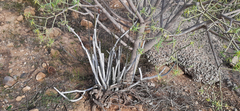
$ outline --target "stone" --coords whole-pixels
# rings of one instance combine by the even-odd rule
[[[195,104],[198,105],[198,101],[196,101]]]
[[[110,3],[110,8],[116,9],[120,9],[125,8],[119,0],[112,0]],[[128,3],[127,0],[122,0],[124,4],[126,4],[128,7]]]
[[[8,86],[13,86],[16,82],[13,78],[9,76],[5,76],[3,81],[3,85],[4,84]]]
[[[57,95],[58,93],[56,90],[52,89],[47,89],[44,94],[44,95],[51,96]]]
[[[50,55],[53,57],[58,57],[60,53],[58,50],[51,49],[51,51]]]
[[[24,93],[25,92],[28,91],[32,88],[31,87],[27,86],[22,89]]]
[[[35,8],[33,8],[30,6],[29,5],[26,9],[25,7],[24,14],[26,16],[30,15],[29,14],[33,16],[35,15]]]
[[[43,63],[42,66],[43,68],[47,68],[47,64],[45,63]]]
[[[14,44],[13,43],[9,43],[8,45],[7,43],[7,47],[14,47]]]
[[[62,33],[61,29],[60,29],[56,27],[52,27],[54,28],[50,28],[46,29],[46,36],[49,37],[54,38],[60,36]]]
[[[9,69],[9,70],[10,75],[13,71],[12,69]]]
[[[20,76],[20,78],[24,78],[27,77],[28,73],[22,73]]]
[[[79,18],[79,14],[76,12],[72,11],[71,14],[71,15],[74,19],[78,19]]]
[[[32,109],[28,111],[39,111],[39,110],[35,108],[36,109]]]
[[[234,56],[231,61],[230,65],[233,66],[235,66],[239,61],[239,60],[238,56]]]
[[[25,95],[21,96],[18,96],[16,99],[16,101],[21,101],[23,97],[24,99],[25,97]]]
[[[47,76],[43,73],[41,72],[37,74],[36,79],[36,80],[40,82],[44,80],[43,79]]]
[[[93,23],[92,22],[85,19],[82,19],[80,25],[86,27],[86,29],[92,28],[93,27]]]
[[[21,15],[17,17],[17,21],[23,21],[23,16]]]

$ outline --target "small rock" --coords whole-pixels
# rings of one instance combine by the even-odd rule
[[[21,15],[17,17],[17,21],[22,21],[23,20],[23,16]]]
[[[37,81],[41,81],[47,76],[43,73],[41,72],[37,74],[36,79]]]
[[[9,43],[8,45],[7,43],[7,47],[14,47],[14,44],[13,43]]]
[[[12,69],[9,69],[9,70],[10,75],[13,71]]]
[[[50,55],[53,57],[58,57],[60,53],[58,50],[51,49],[51,51]]]
[[[51,96],[57,95],[58,93],[56,90],[52,89],[47,89],[44,94],[44,95]]]
[[[24,98],[26,96],[18,96],[16,99],[16,101],[21,101],[23,97]]]
[[[32,109],[28,111],[39,111],[39,110],[35,108],[36,109]]]
[[[196,101],[195,104],[198,105],[198,101]]]
[[[28,91],[32,88],[31,87],[27,86],[22,89],[24,93],[25,92]]]
[[[59,36],[63,33],[62,32],[59,28],[53,27],[55,28],[50,28],[46,29],[46,35],[49,37],[54,38]]]
[[[18,21],[13,22],[16,24],[17,24],[20,22]]]
[[[110,3],[110,8],[117,9],[119,9],[124,8],[124,7],[120,1],[118,0],[112,0]],[[124,4],[126,4],[128,7],[128,3],[127,0],[122,0]]]
[[[231,63],[230,64],[231,66],[235,66],[239,61],[239,60],[238,56],[234,56],[232,59]]]
[[[86,27],[86,29],[92,28],[93,27],[93,23],[90,21],[83,19],[82,19],[80,24],[82,24],[80,25]]]
[[[27,6],[29,7],[25,8],[24,13],[25,16],[29,15],[29,14],[33,16],[35,15],[35,8],[30,7],[32,6]]]
[[[22,73],[20,76],[20,78],[24,78],[29,74],[27,73]]]
[[[79,18],[79,14],[76,12],[72,11],[71,14],[71,15],[74,19],[78,19]]]
[[[43,63],[42,66],[43,68],[47,68],[47,64],[45,63]]]
[[[5,78],[4,76],[3,84],[10,86],[14,85],[16,82],[12,77],[8,76],[6,76]]]

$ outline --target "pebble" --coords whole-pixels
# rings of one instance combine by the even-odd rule
[[[198,102],[198,101],[196,101],[195,103],[197,106]]]
[[[239,60],[238,56],[234,56],[231,61],[230,65],[233,66],[235,66]]]
[[[9,69],[9,70],[10,75],[13,71],[12,69]]]
[[[58,50],[51,49],[51,56],[54,57],[58,57],[60,53]]]
[[[86,27],[86,29],[92,28],[93,27],[93,23],[92,22],[85,19],[82,19],[80,25]]]
[[[3,81],[3,85],[4,84],[8,86],[11,86],[15,84],[16,82],[13,78],[9,76],[5,76]]]
[[[31,87],[27,86],[22,89],[24,93],[25,92],[28,91],[32,88]]]
[[[43,63],[42,66],[43,68],[47,68],[47,64],[45,63]]]
[[[28,73],[22,73],[20,76],[20,78],[25,78],[26,77]]]
[[[8,100],[6,99],[4,99],[5,103],[8,103]]]
[[[21,15],[17,17],[17,21],[23,21],[23,16]]]
[[[18,96],[16,99],[16,101],[21,101],[23,97],[24,99],[25,97],[25,95],[21,96]]]
[[[9,43],[8,45],[7,43],[7,47],[14,47],[14,44],[13,43]]]
[[[47,76],[43,73],[41,72],[37,74],[36,79],[38,81],[43,81],[43,79]]]
[[[39,110],[35,108],[36,109],[32,109],[28,111],[39,111]]]

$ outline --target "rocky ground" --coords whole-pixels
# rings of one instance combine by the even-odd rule
[[[24,111],[28,110],[35,111],[62,111],[90,111],[93,103],[88,95],[87,95],[81,100],[75,103],[71,103],[58,94],[52,87],[57,87],[60,91],[67,91],[77,89],[85,89],[94,85],[93,76],[85,54],[78,41],[74,36],[61,28],[57,28],[49,32],[55,40],[51,47],[47,47],[44,43],[40,44],[39,39],[28,24],[29,23],[24,16],[24,10],[27,9],[29,4],[20,0],[15,0],[12,2],[1,0],[0,3],[0,85],[0,110],[19,110]],[[219,109],[221,107],[226,110],[240,110],[240,100],[239,89],[234,88],[239,84],[239,72],[228,72],[228,80],[209,85],[194,81],[197,78],[183,74],[189,70],[187,70],[178,65],[174,69],[170,74],[163,78],[154,79],[145,83],[149,88],[149,92],[153,98],[151,102],[141,103],[135,107],[130,107],[124,106],[121,110],[125,111],[150,110],[194,110],[211,111]],[[88,48],[90,48],[88,43],[89,37],[84,25],[78,22],[82,18],[78,18],[73,14],[70,15],[75,19],[71,20],[83,28],[78,29],[78,34],[82,36],[84,43],[86,43]],[[145,76],[148,76],[157,74],[155,67],[147,62],[146,58],[143,58],[141,67],[145,68]],[[185,57],[190,54],[195,50],[188,48],[181,50],[179,57],[182,55],[186,62],[192,59]],[[76,98],[82,95],[80,94],[67,95],[70,98]],[[118,106],[117,105],[107,109],[108,111],[117,110]],[[221,99],[224,104],[220,105]],[[104,33],[99,35],[105,35]],[[197,35],[193,37],[197,38]],[[195,45],[197,48],[199,45]],[[107,46],[103,46],[105,49]],[[162,66],[159,70],[163,68]]]

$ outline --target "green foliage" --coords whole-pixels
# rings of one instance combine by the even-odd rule
[[[51,47],[54,42],[54,39],[50,38],[49,38],[47,46],[50,47]]]
[[[155,48],[158,52],[159,50],[160,49],[158,48],[163,47],[162,44],[164,40],[163,37],[161,37],[159,42],[155,45]]]
[[[138,48],[138,53],[142,55],[144,50],[143,48]]]
[[[131,30],[131,31],[135,32],[139,32],[137,31],[141,28],[139,26],[140,24],[141,23],[137,23],[135,27],[134,25]]]
[[[7,110],[11,110],[12,106],[13,105],[9,105],[6,109]]]

